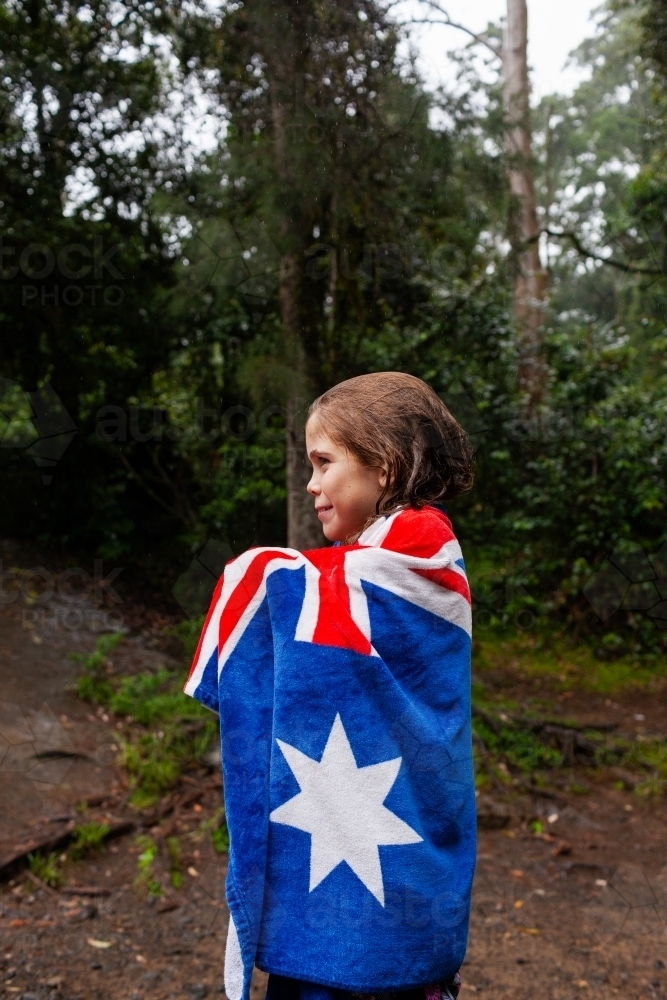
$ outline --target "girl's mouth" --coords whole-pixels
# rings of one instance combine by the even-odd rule
[[[320,520],[323,520],[326,515],[329,511],[333,510],[333,506],[331,505],[329,506],[317,508],[317,515]]]

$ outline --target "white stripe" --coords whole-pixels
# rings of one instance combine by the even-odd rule
[[[466,573],[455,561],[462,558],[460,544],[455,540],[450,540],[432,557],[422,558],[380,548],[400,511],[371,526],[358,540],[364,547],[346,552],[344,563],[345,581],[349,591],[351,617],[364,636],[372,643],[369,609],[361,581],[368,581],[460,627],[470,635],[472,622],[470,604],[462,595],[412,571],[449,569],[466,580]],[[312,642],[319,613],[319,570],[295,549],[263,547],[247,551],[226,567],[221,594],[209,621],[196,665],[184,691],[193,696],[201,681],[207,664],[218,645],[221,614],[232,593],[242,581],[252,561],[263,552],[275,551],[275,558],[265,565],[261,584],[251,599],[219,654],[218,661],[218,676],[265,597],[267,575],[281,568],[296,570],[305,567],[305,594],[295,633],[296,641]],[[370,655],[379,655],[373,647]],[[285,561],[284,555],[293,557]]]
[[[471,635],[472,627],[471,607],[466,598],[434,581],[409,571],[453,569],[454,565],[448,553],[439,558],[419,558],[379,548],[367,548],[346,553],[346,576],[359,581],[358,587],[362,594],[361,581],[366,581],[397,595],[443,619],[450,621]],[[355,605],[355,614],[364,615]]]
[[[295,633],[295,641],[312,642],[319,614],[320,604],[319,586],[320,572],[312,563],[304,559],[305,569],[305,590],[303,602]]]
[[[217,652],[220,618],[226,601],[223,597],[224,589],[224,583],[221,594],[209,620],[202,642],[198,658],[184,689],[185,694],[193,696],[202,680],[205,669],[212,655]]]
[[[227,940],[225,952],[224,973],[224,981],[225,991],[229,1000],[241,1000],[244,986],[244,973],[243,960],[237,930],[233,918],[230,912]]]
[[[275,558],[265,565],[262,580],[256,592],[249,601],[239,620],[219,653],[218,664],[218,679],[223,668],[264,599],[266,592],[266,580],[270,574],[280,569],[295,570],[307,565],[307,561],[303,555],[295,550],[287,548],[266,548],[252,549],[242,555],[238,561],[243,560],[243,567],[238,572],[234,581],[234,587],[241,583],[250,562],[260,554],[269,551],[275,552]],[[285,560],[284,555],[292,556],[296,558]],[[224,603],[230,598],[228,594]]]
[[[345,582],[349,591],[351,617],[364,636],[371,642],[371,626],[367,599],[361,585],[361,581],[354,562],[349,560],[351,552],[346,554],[344,566],[345,576]],[[380,655],[376,652],[373,648],[373,655]]]
[[[364,546],[380,546],[389,532],[396,518],[403,511],[398,511],[393,514],[383,516],[370,525],[359,537],[358,544]]]

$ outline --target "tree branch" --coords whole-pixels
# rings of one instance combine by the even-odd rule
[[[419,0],[428,7],[436,11],[443,16],[442,20],[430,18],[418,19],[414,18],[401,23],[408,24],[441,24],[452,27],[465,33],[476,42],[483,45],[487,48],[498,58],[502,58],[502,50],[491,42],[486,36],[477,34],[465,26],[452,20],[446,10],[435,0]]]
[[[616,269],[624,272],[656,277],[666,277],[664,270],[646,268],[604,257],[585,248],[577,234],[571,231],[567,231],[557,232],[548,228],[544,228],[541,232],[553,238],[562,239],[569,239],[577,251],[581,256],[601,262]],[[534,237],[535,240],[540,237]]]
[[[126,457],[120,449],[115,449],[115,451],[131,478],[135,480],[140,487],[160,506],[172,516],[182,522],[189,530],[193,527],[184,516],[183,514],[164,501],[142,478],[134,469]]]

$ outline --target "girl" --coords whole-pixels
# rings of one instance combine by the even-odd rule
[[[353,541],[379,517],[404,509],[419,509],[453,499],[473,487],[473,455],[467,437],[435,392],[422,381],[408,374],[389,372],[360,376],[339,384],[322,395],[311,405],[306,426],[306,449],[314,471],[307,490],[315,497],[315,508],[327,539],[336,542]]]
[[[248,1000],[253,963],[269,973],[268,1000],[332,1000],[383,995],[410,1000],[438,1000],[458,993],[458,970],[465,954],[475,850],[475,818],[470,725],[470,598],[460,550],[442,505],[472,487],[473,456],[465,434],[433,390],[414,376],[390,372],[361,376],[335,386],[312,403],[306,427],[306,448],[314,471],[307,487],[330,547],[300,553],[290,549],[252,549],[228,565],[214,597],[186,690],[220,713],[226,812],[231,842],[227,888],[230,916],[224,980],[229,1000]]]

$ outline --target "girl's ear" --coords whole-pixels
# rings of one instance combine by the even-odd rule
[[[379,485],[383,490],[387,484],[387,471],[384,469],[382,469],[379,481]]]

